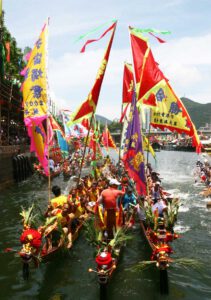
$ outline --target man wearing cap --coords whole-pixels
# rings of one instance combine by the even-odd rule
[[[111,239],[113,238],[113,228],[117,229],[116,228],[116,213],[118,205],[117,206],[117,201],[119,196],[123,196],[126,192],[117,189],[118,185],[121,183],[116,180],[118,179],[112,178],[114,179],[110,179],[109,186],[108,188],[102,191],[100,196],[97,202],[103,204],[104,209],[104,213],[107,217],[106,222],[106,229],[108,234],[108,238]]]
[[[108,188],[102,191],[100,197],[98,201],[103,204],[103,205],[106,210],[109,209],[117,209],[117,199],[119,196],[123,196],[125,193],[126,192],[117,189],[117,188],[121,183],[117,181],[118,180],[114,178],[110,180]]]

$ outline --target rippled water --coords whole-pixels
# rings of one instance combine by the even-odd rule
[[[182,237],[173,243],[174,253],[173,258],[192,258],[203,262],[202,268],[198,271],[189,268],[185,269],[173,263],[168,272],[169,276],[169,296],[163,296],[159,295],[159,274],[154,266],[143,272],[132,272],[127,270],[141,260],[149,260],[150,256],[149,248],[139,229],[138,223],[133,231],[133,238],[124,249],[117,269],[108,288],[108,300],[169,299],[175,300],[180,299],[188,300],[205,299],[211,299],[211,290],[210,286],[211,280],[211,211],[206,209],[206,200],[198,195],[202,187],[195,185],[191,173],[197,158],[196,153],[187,153],[162,151],[157,154],[157,163],[153,165],[160,173],[163,185],[166,189],[179,196],[183,205],[180,209],[176,230],[181,233]],[[27,207],[34,201],[38,201],[41,207],[45,208],[47,201],[47,181],[38,181],[36,175],[26,182],[14,186],[0,194],[0,247],[2,251],[0,257],[0,299],[20,300],[31,299],[51,300],[76,299],[99,299],[99,289],[95,275],[88,273],[88,268],[94,267],[93,249],[86,241],[82,233],[70,253],[64,255],[53,261],[41,265],[40,269],[32,269],[29,281],[25,283],[22,278],[22,266],[20,260],[10,253],[3,253],[3,249],[7,247],[19,248],[19,236],[21,232],[20,218],[19,214],[22,205]],[[54,183],[59,183],[64,190],[66,185],[62,177],[54,179]]]

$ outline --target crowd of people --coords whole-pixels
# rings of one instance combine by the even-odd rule
[[[193,172],[195,183],[203,183],[205,186],[205,188],[200,194],[207,197],[211,195],[211,165],[208,160],[208,159],[205,158],[203,162],[199,161],[201,160],[197,160],[196,165]]]
[[[99,163],[95,165],[93,173],[80,178],[75,177],[76,180],[69,190],[68,195],[62,194],[59,186],[53,185],[52,192],[54,196],[50,201],[46,212],[45,213],[46,221],[44,226],[40,226],[37,231],[45,238],[45,246],[42,250],[43,254],[50,252],[53,248],[65,245],[68,249],[72,247],[75,232],[79,229],[83,222],[91,214],[95,215],[98,225],[110,240],[111,239],[117,226],[122,226],[127,220],[127,213],[132,207],[134,217],[137,212],[138,219],[146,225],[146,208],[150,207],[152,214],[156,217],[162,218],[167,210],[168,203],[171,199],[171,195],[164,191],[161,185],[161,180],[158,173],[152,170],[151,165],[147,163],[146,172],[148,191],[147,196],[141,195],[137,195],[134,181],[129,177],[121,161],[116,166],[112,161],[108,155]],[[33,243],[33,238],[29,241],[26,234],[25,240],[21,242],[25,245],[28,243]],[[131,217],[131,226],[135,222]],[[70,157],[71,163],[76,158]],[[25,228],[28,230],[31,228]]]
[[[29,145],[29,138],[26,133],[25,131],[21,130],[14,130],[11,132],[9,132],[9,137],[8,134],[8,130],[7,128],[2,126],[0,132],[0,146],[4,146],[19,145]]]

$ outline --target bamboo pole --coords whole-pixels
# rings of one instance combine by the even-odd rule
[[[149,120],[148,135],[148,142],[147,157],[147,164],[148,166],[149,156],[150,143],[150,139],[151,127],[151,109],[150,107],[149,114]]]
[[[88,140],[90,132],[93,119],[94,115],[94,112],[93,112],[90,120],[90,124],[86,138],[85,143],[84,150],[82,158],[80,167],[78,180],[77,184],[79,184],[81,176],[82,169],[85,157],[87,145],[88,144]]]
[[[49,116],[47,116],[47,139],[48,155],[48,200],[50,203],[51,195],[51,179],[50,168],[49,161],[50,157],[49,144]]]
[[[122,124],[120,138],[119,153],[118,167],[120,170],[120,166],[121,154],[121,148],[122,144],[121,146],[122,138],[123,130],[123,126]],[[123,113],[123,104],[122,102],[121,109],[121,117]]]

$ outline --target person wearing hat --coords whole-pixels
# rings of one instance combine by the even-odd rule
[[[152,198],[156,199],[156,200],[160,198],[161,196],[161,192],[160,183],[158,180],[156,183],[155,181],[154,187],[152,189]]]
[[[103,190],[97,202],[102,204],[104,209],[104,217],[106,214],[106,223],[105,221],[106,226],[106,230],[108,234],[108,238],[111,239],[113,238],[113,228],[117,229],[116,228],[116,212],[118,209],[118,200],[119,196],[123,196],[126,192],[117,189],[117,188],[120,184],[117,179],[113,178],[109,180],[109,186],[108,188]]]
[[[117,187],[121,184],[117,179],[113,178],[109,180],[109,187],[101,192],[101,194],[98,201],[103,204],[103,205],[106,210],[109,209],[117,209],[117,200],[119,196],[123,196],[125,193],[126,192],[117,189]]]

